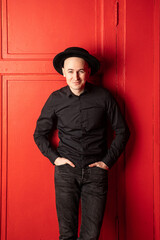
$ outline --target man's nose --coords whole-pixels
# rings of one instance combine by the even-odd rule
[[[79,78],[79,73],[77,72],[75,72],[74,77],[75,80],[78,80]]]

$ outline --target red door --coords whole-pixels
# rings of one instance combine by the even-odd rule
[[[32,139],[37,119],[43,105],[51,92],[65,85],[64,77],[58,75],[52,66],[52,59],[59,52],[70,46],[78,46],[86,48],[90,53],[96,55],[102,63],[101,71],[95,77],[94,81],[110,89],[117,99],[130,127],[131,135],[126,151],[109,173],[109,190],[104,220],[101,233],[100,240],[139,240],[143,239],[150,240],[159,240],[159,109],[159,0],[138,1],[126,0],[115,1],[111,0],[58,0],[1,0],[2,13],[1,31],[2,37],[0,66],[2,95],[1,100],[2,117],[1,122],[2,138],[1,149],[2,153],[1,170],[1,240],[58,240],[58,225],[55,206],[54,183],[54,168],[47,158],[43,157]],[[57,144],[57,136],[54,140]]]

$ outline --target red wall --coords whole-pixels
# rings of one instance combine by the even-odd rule
[[[94,81],[108,88],[115,96],[128,123],[131,132],[131,136],[125,152],[109,173],[109,190],[105,214],[100,239],[121,240],[160,240],[159,225],[159,102],[159,28],[160,4],[159,0],[121,0],[117,1],[109,0],[74,0],[62,1],[47,0],[43,1],[33,0],[1,0],[0,37],[1,44],[0,53],[0,66],[1,92],[0,105],[2,114],[0,121],[1,126],[0,130],[2,135],[0,147],[1,155],[1,240],[43,240],[58,239],[58,224],[56,215],[54,189],[54,168],[46,158],[40,153],[33,140],[33,134],[37,118],[44,103],[51,92],[65,85],[65,79],[56,73],[52,66],[52,59],[60,51],[70,46],[79,46],[87,49],[99,58],[102,64],[101,71],[95,76]]]
[[[126,233],[127,239],[159,239],[159,50],[159,38],[158,34],[159,28],[159,1],[128,1],[126,4],[126,55],[126,84],[125,86],[128,112],[127,113],[133,135],[130,142],[130,145],[127,150],[126,169],[126,222]]]

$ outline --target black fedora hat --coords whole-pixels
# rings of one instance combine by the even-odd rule
[[[61,52],[54,57],[53,61],[53,65],[56,71],[62,75],[63,75],[62,70],[62,68],[64,64],[64,60],[70,57],[78,57],[82,58],[88,63],[90,68],[91,68],[91,75],[95,74],[99,69],[100,67],[100,63],[97,58],[93,56],[86,50],[82,48],[78,47],[70,47]]]

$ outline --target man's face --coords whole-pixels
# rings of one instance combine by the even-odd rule
[[[77,57],[69,57],[71,58],[67,58],[64,62],[64,66],[62,69],[64,77],[66,77],[66,81],[71,90],[74,94],[79,95],[83,92],[85,85],[86,82],[89,78],[91,70],[88,65],[88,64],[84,59]]]

